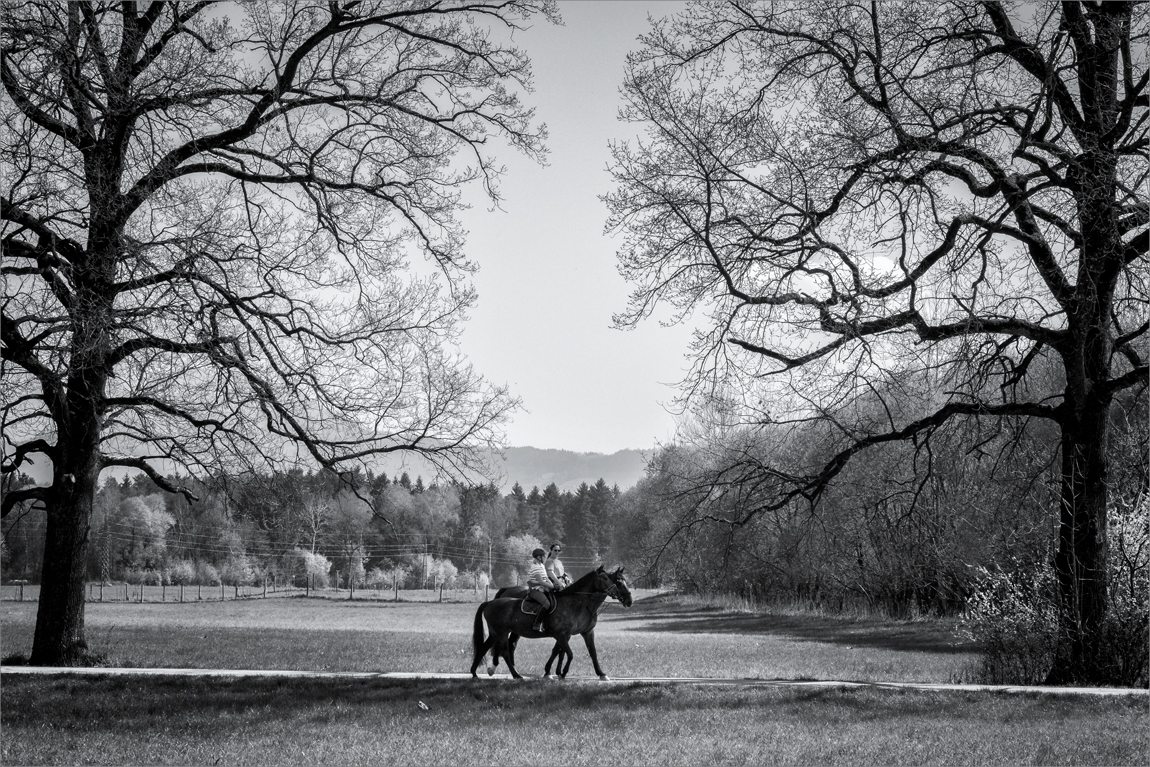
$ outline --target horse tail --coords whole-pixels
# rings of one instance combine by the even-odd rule
[[[477,664],[483,652],[483,647],[485,639],[484,633],[483,616],[484,609],[489,603],[485,602],[480,604],[476,612],[474,623],[472,640],[474,653],[474,659]]]

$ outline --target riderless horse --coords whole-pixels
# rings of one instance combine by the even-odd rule
[[[556,607],[545,618],[544,632],[533,631],[534,616],[522,611],[523,599],[498,596],[504,591],[498,592],[495,599],[480,605],[476,613],[473,636],[474,657],[471,672],[476,677],[476,669],[490,649],[495,667],[503,656],[514,679],[522,677],[515,669],[512,636],[517,643],[519,635],[531,638],[554,637],[556,642],[545,668],[545,674],[550,678],[552,662],[560,658],[557,670],[561,678],[565,677],[573,657],[568,640],[575,633],[583,637],[597,675],[602,679],[609,679],[599,665],[594,640],[594,632],[599,610],[608,595],[628,607],[633,603],[622,567],[610,573],[600,566],[562,590],[554,592]],[[485,640],[483,625],[485,619],[490,633]],[[494,673],[494,667],[488,666],[488,673]]]

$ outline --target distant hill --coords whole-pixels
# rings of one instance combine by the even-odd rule
[[[601,477],[609,486],[618,485],[622,491],[631,487],[645,474],[646,458],[650,452],[632,449],[621,450],[612,454],[586,453],[555,449],[542,449],[531,447],[513,447],[505,450],[502,457],[492,455],[491,462],[503,475],[495,483],[507,494],[515,482],[519,483],[528,494],[534,486],[542,491],[548,484],[555,483],[560,490],[575,490],[583,482],[593,484]],[[382,469],[392,478],[404,470],[413,480],[422,474],[426,485],[435,473],[429,464],[415,456],[404,459],[392,459],[384,463]]]
[[[577,452],[565,450],[528,447],[515,447],[506,449],[502,457],[491,455],[488,460],[503,474],[496,482],[504,494],[509,493],[514,483],[518,481],[528,494],[534,486],[541,490],[553,482],[562,490],[576,490],[582,481],[592,485],[601,477],[610,486],[617,485],[622,491],[632,487],[645,473],[646,459],[652,451],[626,449],[610,454]],[[430,484],[437,474],[429,463],[416,456],[412,457],[391,457],[383,461],[377,471],[386,471],[389,477],[394,478],[405,470],[413,481],[421,475],[425,484]],[[51,480],[51,465],[46,461],[40,461],[35,465],[27,465],[22,469],[39,483],[44,485]],[[118,469],[111,472],[118,477],[136,473],[131,470]]]

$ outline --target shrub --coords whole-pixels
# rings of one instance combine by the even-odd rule
[[[202,585],[216,586],[221,585],[221,581],[219,572],[215,566],[205,562],[197,562],[195,567],[196,569],[195,582]]]
[[[401,587],[405,586],[410,575],[411,571],[409,567],[402,565],[384,566],[373,568],[367,573],[367,586],[377,588],[391,588],[395,583]]]
[[[427,568],[428,585],[442,584],[446,588],[453,588],[458,571],[456,565],[448,559],[438,559],[430,556]]]
[[[990,684],[1041,684],[1052,667],[1059,644],[1057,592],[1053,568],[1040,564],[1012,572],[994,571],[978,568],[978,583],[969,601],[961,623],[965,634],[981,646],[982,654],[976,674],[978,681]]]
[[[223,564],[220,569],[220,579],[224,584],[237,586],[250,584],[254,582],[256,574],[254,569],[245,555],[241,554],[232,554]]]
[[[467,588],[484,589],[489,583],[489,577],[487,572],[483,570],[477,570],[475,571],[463,571],[458,574],[455,579],[455,588]]]
[[[310,576],[313,588],[329,588],[329,574],[331,566],[331,561],[322,555],[295,547],[284,560],[292,569],[293,574],[306,577]]]
[[[169,584],[174,585],[185,585],[195,583],[196,575],[196,568],[194,563],[187,560],[172,560],[169,565],[166,572],[166,579]]]
[[[1108,548],[1109,604],[1099,635],[1092,644],[1097,650],[1093,660],[1096,665],[1091,676],[1106,684],[1145,687],[1150,683],[1148,664],[1150,657],[1150,511],[1150,498],[1143,496],[1132,502],[1119,498],[1109,514]]]

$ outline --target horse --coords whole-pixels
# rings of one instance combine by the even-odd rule
[[[600,667],[595,648],[593,630],[597,620],[598,609],[608,595],[629,606],[632,600],[621,568],[610,574],[601,566],[556,593],[556,609],[546,617],[546,629],[542,632],[533,631],[534,616],[522,613],[522,599],[498,598],[481,604],[476,611],[473,634],[474,657],[471,672],[473,677],[477,676],[476,669],[490,649],[495,666],[502,655],[505,659],[509,670],[515,679],[523,678],[515,668],[514,659],[509,647],[509,638],[512,633],[530,638],[552,637],[556,639],[556,646],[548,663],[546,671],[549,677],[551,663],[557,656],[566,655],[568,668],[573,654],[568,643],[572,634],[583,635],[597,675],[602,679],[609,679]],[[489,637],[484,637],[484,619],[490,631]]]
[[[566,678],[573,656],[569,646],[565,647],[557,640],[545,665],[545,675],[550,678],[552,665],[558,657],[560,662],[556,667],[557,676],[562,679]],[[619,601],[628,607],[632,604],[632,599],[627,581],[624,575],[624,567],[618,567],[614,572],[608,572],[608,576],[615,582],[621,593]],[[594,637],[593,632],[602,603],[601,599],[588,631],[582,633],[597,672],[599,672],[594,645]],[[497,591],[494,598],[525,598],[528,593],[528,586],[517,585],[504,587]],[[520,636],[512,631],[508,640],[508,652],[512,661]]]

